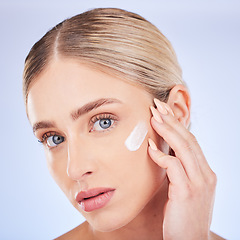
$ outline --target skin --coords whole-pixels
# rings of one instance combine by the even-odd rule
[[[168,104],[158,103],[158,108],[151,111],[149,106],[153,106],[153,97],[143,89],[96,69],[92,69],[88,65],[73,59],[59,58],[53,60],[45,70],[30,87],[27,106],[28,116],[37,138],[41,141],[43,135],[49,132],[64,137],[64,141],[58,145],[49,147],[45,139],[43,143],[49,170],[56,182],[76,209],[85,217],[87,221],[57,239],[65,239],[117,239],[145,240],[163,239],[167,240],[174,239],[221,239],[209,232],[211,220],[216,181],[216,177],[210,168],[195,138],[187,129],[190,121],[190,98],[186,89],[181,85],[175,86],[170,93]],[[89,212],[84,212],[74,198],[79,191],[91,189],[97,187],[108,187],[116,189],[112,198],[105,207]],[[148,126],[148,133],[141,147],[136,151],[131,152],[125,147],[124,142],[139,121],[145,121]],[[117,102],[102,105],[80,116],[76,116],[76,110],[84,105],[103,98],[117,99]],[[112,125],[106,130],[99,128],[99,122],[95,117],[100,115],[106,118],[110,115],[113,119]],[[169,146],[174,150],[176,157],[168,156]],[[148,143],[149,137],[153,140],[150,147]],[[46,120],[48,124],[36,124]]]

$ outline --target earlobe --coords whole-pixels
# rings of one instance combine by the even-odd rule
[[[183,85],[176,85],[171,89],[167,103],[172,109],[176,118],[187,128],[189,127],[190,123],[190,116],[191,100],[187,87],[186,87]]]

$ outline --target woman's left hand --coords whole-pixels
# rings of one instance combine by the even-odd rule
[[[216,180],[216,176],[209,166],[199,145],[195,137],[174,117],[170,108],[168,105],[159,101],[157,109],[152,110],[154,116],[151,120],[152,127],[168,144],[175,151],[175,156],[168,155],[159,150],[151,139],[149,141],[149,154],[155,163],[156,163],[162,168],[166,169],[166,173],[169,181],[168,198],[165,207],[163,225],[163,240],[175,239],[180,240],[205,240],[209,239],[210,227],[215,194]]]

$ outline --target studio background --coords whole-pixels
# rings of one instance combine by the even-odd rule
[[[189,87],[192,98],[192,131],[197,138],[207,158],[210,165],[218,177],[216,198],[211,229],[227,239],[239,240],[240,193],[240,158],[239,153],[240,143],[239,139],[240,129],[240,102],[239,98],[240,80],[239,76],[240,62],[240,2],[231,0],[220,1],[190,1],[184,0],[180,1],[146,0],[148,1],[126,0],[117,1],[97,0],[80,1],[74,0],[46,0],[36,1],[32,0],[6,1],[0,0],[0,7],[0,105],[1,115],[0,122],[1,132],[0,145],[1,149],[0,200],[0,239],[8,240],[29,239],[52,239],[68,231],[81,223],[84,219],[72,206],[53,180],[48,172],[42,147],[33,135],[25,113],[25,109],[22,94],[22,74],[25,57],[34,43],[38,40],[52,27],[64,19],[93,8],[100,7],[117,7],[138,13],[158,27],[171,42],[176,52],[183,71],[183,76]]]

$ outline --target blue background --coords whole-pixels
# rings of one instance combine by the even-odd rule
[[[240,2],[231,0],[173,1],[157,1],[149,0],[145,1],[129,0],[114,1],[100,0],[77,1],[72,0],[62,1],[58,0],[46,1],[14,0],[0,1],[0,105],[1,115],[0,122],[1,132],[0,145],[1,149],[0,200],[0,239],[36,239],[53,239],[76,226],[84,220],[79,213],[74,209],[52,179],[47,169],[44,154],[41,146],[34,137],[26,116],[21,89],[24,60],[32,45],[48,30],[63,19],[96,7],[118,7],[138,13],[152,22],[167,36],[172,43],[176,51],[183,70],[184,79],[188,84],[192,97],[192,131],[196,136],[212,168],[218,176],[218,181],[212,225],[212,230],[229,239],[240,239],[239,227],[240,201],[239,185],[240,181],[240,158],[239,154],[240,144],[239,138],[240,130],[240,103],[239,96],[240,80],[239,76],[240,64]]]

